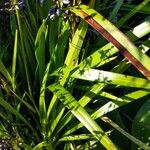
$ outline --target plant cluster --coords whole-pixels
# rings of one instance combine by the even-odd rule
[[[149,37],[150,29],[150,0],[133,1],[129,0],[73,0],[0,0],[0,149],[19,150],[17,149],[34,150],[55,150],[59,149],[70,150],[101,150],[105,149],[112,150],[124,150],[128,149],[135,150],[139,149],[150,150],[150,102],[149,98],[150,90],[150,57],[149,59],[150,41]]]

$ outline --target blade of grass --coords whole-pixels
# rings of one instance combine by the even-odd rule
[[[33,107],[36,111],[39,116],[39,110],[34,99],[28,92],[24,92],[23,97],[22,97],[23,99],[26,95],[32,103],[33,105]]]
[[[50,120],[51,124],[49,130],[47,134],[48,137],[55,137],[56,138],[55,134],[54,130],[55,131],[57,126],[60,125],[60,121],[64,113],[65,109],[64,105],[60,104],[60,106],[57,106],[57,110],[56,113],[57,115]]]
[[[31,9],[28,1],[25,1],[25,5],[27,10],[26,10],[29,17],[29,21],[31,25],[34,29],[36,31],[37,31],[37,27],[38,29],[36,19],[34,15],[34,11],[31,11]],[[32,4],[32,6],[33,6],[33,5]]]
[[[12,88],[14,92],[16,88],[15,79],[16,66],[17,56],[17,52],[18,38],[18,30],[16,30],[15,35],[14,49],[13,57],[12,68]]]

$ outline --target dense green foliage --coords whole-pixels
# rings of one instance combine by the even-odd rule
[[[0,149],[7,148],[32,150],[38,150],[42,149],[53,150],[61,149],[68,150],[101,150],[105,149],[114,150],[120,149],[123,150],[150,149],[150,106],[149,102],[150,84],[150,57],[149,59],[150,41],[149,37],[150,29],[150,0],[142,0],[138,1],[130,0],[91,0],[87,1],[83,0],[72,0],[69,4],[63,5],[68,1],[56,0],[0,0],[0,145]]]

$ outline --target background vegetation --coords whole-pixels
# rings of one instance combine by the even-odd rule
[[[149,98],[150,88],[150,60],[149,55],[150,41],[149,37],[150,29],[150,0],[95,0],[74,0],[64,6],[65,1],[39,0],[0,0],[0,145],[0,149],[31,149],[35,150],[42,149],[53,150],[57,149],[72,150],[100,150],[107,149],[114,150],[119,149],[124,150],[129,149],[134,150],[141,149],[150,150],[150,102]]]

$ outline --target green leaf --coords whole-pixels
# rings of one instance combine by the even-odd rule
[[[145,102],[141,107],[137,113],[134,119],[132,126],[132,135],[139,139],[147,145],[149,145],[150,147],[150,100],[149,100]],[[134,150],[139,149],[133,142],[132,145],[132,150]]]
[[[45,97],[46,83],[47,79],[47,75],[48,77],[51,62],[51,60],[47,65],[45,73],[43,78],[41,87],[40,91],[39,104],[39,115],[42,128],[42,131],[41,131],[45,139],[46,135],[46,127],[48,120],[47,122],[47,117],[46,112],[47,114],[46,110]]]
[[[45,43],[47,35],[48,29],[48,28],[46,24],[46,20],[44,20],[41,26],[38,31],[35,42],[35,46],[36,50],[35,51],[36,59],[38,64],[37,65],[37,69],[39,76],[40,84],[42,83],[43,75],[44,77],[45,67]]]
[[[95,139],[95,136],[94,138],[92,134],[81,134],[79,135],[66,136],[60,139],[59,138],[59,142],[64,141],[73,141],[78,140],[76,141],[82,140],[91,139]]]
[[[81,69],[79,68],[78,70],[74,72],[71,76],[72,77],[79,79],[90,81],[98,81],[105,84],[113,84],[123,86],[139,88],[146,89],[150,89],[150,81],[146,79],[140,78],[135,77],[121,74],[117,73],[110,72],[101,70],[93,69],[87,69],[81,68]]]
[[[74,97],[72,97],[70,93],[60,85],[58,84],[53,84],[49,86],[48,85],[48,89],[52,91],[61,101],[67,108],[71,110],[71,111],[78,120],[94,135],[106,148],[111,150],[114,149],[114,150],[117,149],[112,142],[106,135],[104,132],[90,116],[86,111],[77,101]]]
[[[86,23],[83,21],[81,21],[76,31],[74,36],[73,37],[71,44],[70,42],[70,47],[66,57],[65,64],[68,66],[75,66],[77,64],[78,58],[83,42],[84,39],[87,31],[88,26],[87,23]]]
[[[106,122],[116,129],[117,130],[122,134],[128,138],[136,144],[138,145],[145,150],[149,150],[150,148],[149,146],[148,146],[144,143],[130,134],[121,128],[120,128],[118,124],[114,123],[112,120],[107,117],[102,117],[101,119],[105,122]]]
[[[56,69],[64,64],[64,60],[66,55],[65,52],[66,48],[70,33],[70,26],[68,20],[67,22],[64,22],[63,26],[62,24],[62,31],[59,32],[61,32],[59,36],[58,41],[56,44],[56,47],[55,48],[53,57],[54,61],[54,66],[56,66],[52,68]]]

